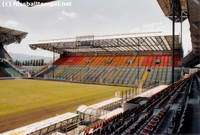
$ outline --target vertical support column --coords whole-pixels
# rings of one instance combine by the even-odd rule
[[[182,29],[183,27],[181,26],[183,26],[182,22],[183,24],[183,11],[181,11],[181,17],[180,30],[180,44],[182,47],[182,41],[183,37],[182,39],[183,35]]]
[[[174,59],[175,55],[174,53],[175,39],[175,25],[176,13],[175,15],[176,11],[177,0],[173,0],[173,5],[172,3],[173,9],[173,14],[172,29],[172,34],[173,38],[172,49],[172,90],[174,87],[174,63],[175,57]]]
[[[53,78],[54,80],[55,72],[55,65],[54,67],[55,58],[54,47],[53,48]]]
[[[181,16],[180,29],[180,45],[182,46],[183,40],[182,42],[183,36],[183,29],[182,31],[183,25],[183,12],[181,8]],[[183,65],[182,67],[183,64],[181,62],[181,77],[183,74]],[[183,57],[183,54],[180,56]],[[183,48],[184,47],[182,47],[182,48]],[[182,51],[183,51],[183,50],[182,49]],[[183,60],[183,59],[182,58],[182,60]]]

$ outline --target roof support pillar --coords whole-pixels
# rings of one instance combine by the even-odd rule
[[[177,0],[173,0],[172,3],[173,1],[172,7],[173,5],[173,11],[172,26],[172,34],[173,38],[172,45],[172,77],[171,79],[172,83],[171,81],[172,85],[172,91],[174,88],[174,65],[175,55],[174,51],[175,43],[175,28],[176,16],[176,12]]]

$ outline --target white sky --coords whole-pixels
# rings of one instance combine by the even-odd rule
[[[39,40],[52,39],[72,37],[83,35],[99,35],[116,34],[134,32],[150,32],[161,31],[166,34],[171,34],[171,30],[172,22],[164,16],[156,0],[72,0],[67,2],[71,2],[72,6],[64,7],[52,7],[48,6],[44,7],[39,6],[29,7],[18,7],[14,6],[8,7],[3,7],[3,2],[16,2],[16,0],[0,0],[0,25],[3,26],[27,32],[29,33],[26,39],[23,40],[21,44],[16,44],[10,45],[6,48],[8,52],[28,54],[30,55],[53,56],[49,52],[38,49],[36,51],[30,49],[28,44],[35,42]],[[191,44],[189,26],[188,19],[183,24],[183,42],[185,54],[191,50]],[[178,35],[180,32],[180,24],[176,24],[177,32]]]

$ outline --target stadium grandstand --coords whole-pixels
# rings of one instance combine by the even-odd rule
[[[1,78],[10,77],[22,77],[23,75],[13,63],[12,59],[8,52],[4,49],[4,46],[11,45],[9,44],[16,43],[20,43],[22,39],[24,39],[26,37],[27,33],[20,31],[7,28],[3,27],[0,27],[0,76]]]
[[[97,36],[93,35],[79,36],[72,38],[45,40],[29,44],[29,47],[34,50],[41,49],[52,52],[53,55],[51,63],[36,72],[29,81],[36,81],[36,84],[28,91],[23,91],[25,95],[33,101],[28,101],[28,107],[32,105],[45,97],[43,101],[44,105],[40,102],[40,110],[32,115],[31,111],[37,110],[37,108],[30,108],[27,115],[24,110],[15,116],[9,117],[10,122],[13,118],[17,119],[11,123],[8,122],[6,118],[0,118],[0,132],[2,127],[10,130],[1,134],[4,135],[62,135],[66,134],[75,135],[128,135],[137,134],[141,135],[162,134],[200,134],[199,124],[200,126],[200,71],[197,65],[200,64],[200,42],[199,38],[200,30],[200,0],[157,0],[165,16],[169,18],[172,22],[172,35],[166,35],[159,33],[134,33]],[[0,78],[12,77],[13,78],[24,76],[12,63],[12,59],[3,47],[15,42],[19,43],[28,33],[1,27],[0,28]],[[180,23],[182,32],[182,22],[189,19],[192,43],[192,50],[187,56],[183,57],[182,33],[179,35],[175,35],[175,23]],[[104,96],[111,93],[100,92],[95,88],[99,87],[103,89],[102,86],[107,86],[106,90],[112,87],[118,89],[127,88],[124,90],[114,91],[114,96]],[[14,125],[26,121],[33,122],[13,129],[5,127],[10,124]],[[69,107],[75,109],[74,113],[66,112],[60,115],[59,111]],[[16,0],[22,2],[49,2],[54,0]],[[62,106],[57,106],[52,109],[48,109],[52,106],[59,104],[61,102]],[[23,89],[28,82],[27,80],[19,90]],[[46,115],[42,119],[36,118],[42,115]],[[30,121],[35,118],[39,122]],[[64,92],[61,91],[61,87],[64,87]],[[49,92],[51,86],[54,90]],[[56,54],[60,55],[56,60]],[[72,84],[78,86],[72,88]],[[12,109],[20,105],[16,104]],[[24,101],[25,97],[20,95]],[[42,86],[45,82],[48,85]],[[50,103],[55,100],[55,104]],[[90,101],[95,99],[95,103]],[[26,94],[31,91],[30,95]],[[80,89],[77,94],[77,89]]]
[[[111,134],[115,135],[120,134],[122,135],[137,134],[145,135],[150,134],[174,134],[179,133],[184,134],[199,133],[198,128],[198,123],[194,122],[196,117],[198,119],[199,109],[198,105],[191,104],[193,98],[197,98],[194,93],[199,92],[199,83],[197,83],[199,78],[200,72],[197,73],[176,82],[174,87],[171,85],[154,94],[147,96],[142,95],[127,102],[129,105],[129,109],[124,112],[114,116],[106,120],[100,122],[86,129],[82,134],[89,135]],[[190,115],[191,111],[193,116]]]
[[[147,98],[143,96],[128,101],[130,108],[126,111],[104,121],[96,124],[85,130],[83,134],[89,134],[93,135],[100,134],[139,134],[143,135],[156,134],[199,134],[200,132],[198,128],[199,122],[200,124],[199,117],[200,112],[199,103],[199,90],[200,84],[199,77],[200,71],[186,76],[165,88],[161,91]],[[192,52],[183,58],[183,66],[189,67],[193,67],[199,64],[199,24],[200,19],[199,14],[200,10],[199,9],[200,4],[199,1],[191,0],[167,0],[165,1],[161,0],[157,0],[164,13],[167,17],[173,21],[173,35],[175,31],[175,22],[179,22],[182,23],[188,17],[190,24],[191,35],[192,41]],[[172,50],[174,52],[174,46]]]
[[[172,51],[172,36],[167,35],[155,36],[149,36],[153,34],[149,34],[148,36],[140,36],[137,34],[123,34],[119,35],[93,36],[82,36],[74,38],[68,39],[48,41],[44,41],[30,45],[31,48],[34,49],[40,48],[41,49],[52,51],[60,54],[60,58],[54,61],[52,65],[49,69],[44,70],[36,75],[36,77],[47,79],[53,79],[70,81],[75,82],[90,83],[112,85],[130,86],[135,87],[139,86],[144,87],[150,87],[157,84],[167,84],[171,83],[171,79]],[[183,55],[182,48],[179,43],[179,37],[177,34],[176,38],[175,53],[175,80],[180,79],[181,73],[181,62]]]

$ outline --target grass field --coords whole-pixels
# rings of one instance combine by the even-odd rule
[[[124,90],[128,88],[122,87],[95,85],[83,84],[60,82],[51,81],[29,80],[1,80],[0,83],[0,133],[4,131],[12,129],[40,120],[59,114],[69,111],[75,111],[79,105],[84,104],[88,105],[96,103],[112,97],[114,96],[115,91]]]

